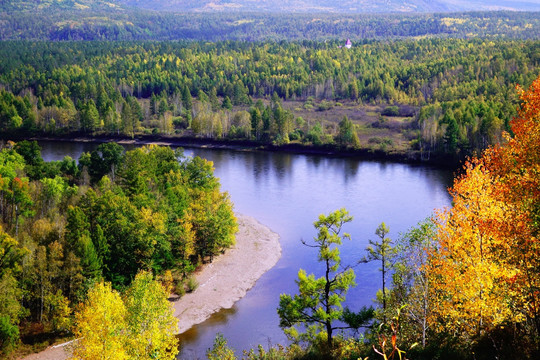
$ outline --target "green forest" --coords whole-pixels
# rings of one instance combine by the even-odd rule
[[[226,141],[246,141],[255,145],[298,145],[352,151],[360,149],[400,154],[404,157],[425,158],[435,155],[463,158],[500,141],[502,130],[509,130],[509,122],[516,113],[517,101],[515,85],[529,86],[540,72],[540,42],[533,40],[424,39],[420,40],[368,40],[353,43],[352,49],[342,48],[340,41],[264,42],[48,42],[6,41],[0,43],[0,129],[4,136],[61,136],[76,134],[84,136],[170,136]]]
[[[153,11],[116,6],[111,2],[87,1],[79,6],[67,1],[48,4],[44,0],[39,7],[34,1],[4,1],[0,5],[0,40],[46,40],[55,41],[78,40],[104,40],[123,41],[146,40],[181,40],[210,41],[239,40],[243,41],[286,40],[331,40],[339,38],[354,40],[400,38],[482,38],[537,39],[540,33],[540,22],[537,12],[508,11],[444,13],[394,13],[362,14],[346,13],[258,12],[254,9],[250,12],[175,12]]]
[[[72,333],[73,312],[77,304],[86,302],[89,289],[104,280],[110,283],[115,290],[126,290],[141,270],[152,273],[171,290],[180,295],[195,288],[196,284],[190,276],[199,264],[207,262],[233,244],[237,226],[232,204],[227,193],[220,192],[219,180],[214,177],[211,163],[198,157],[186,159],[180,151],[166,147],[148,146],[125,152],[123,147],[114,143],[101,144],[92,152],[82,154],[78,162],[68,157],[61,161],[44,162],[37,142],[22,141],[4,143],[0,151],[0,287],[0,349],[8,350],[22,339],[25,345]]]

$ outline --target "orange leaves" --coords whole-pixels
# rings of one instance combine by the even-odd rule
[[[434,306],[433,316],[430,320],[440,330],[446,330],[466,335],[471,338],[505,321],[520,322],[527,317],[535,319],[539,316],[534,293],[539,289],[540,247],[536,236],[540,230],[540,78],[534,82],[529,91],[521,93],[522,106],[518,116],[512,123],[514,138],[507,137],[507,143],[487,150],[480,159],[472,159],[465,166],[465,174],[456,180],[452,189],[453,207],[437,214],[438,236],[438,249],[430,254],[430,290]]]

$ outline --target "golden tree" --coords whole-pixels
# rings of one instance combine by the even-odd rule
[[[127,311],[126,319],[128,332],[127,343],[127,350],[131,358],[142,359],[167,359],[174,360],[178,352],[178,341],[174,335],[178,330],[177,324],[178,320],[174,317],[172,307],[168,300],[168,295],[165,289],[159,282],[154,280],[149,272],[141,271],[137,275],[127,292],[124,300]]]
[[[124,301],[117,292],[112,289],[110,283],[96,283],[89,291],[87,300],[85,304],[76,315],[76,325],[73,333],[77,339],[73,348],[73,359],[89,360],[98,359],[102,360],[109,359],[175,359],[178,352],[178,343],[174,335],[177,331],[177,320],[173,315],[173,310],[167,299],[168,295],[162,285],[153,279],[151,273],[142,271],[137,274],[130,288],[126,291]]]
[[[126,330],[126,308],[120,296],[116,291],[112,290],[110,283],[105,283],[101,282],[96,284],[89,290],[87,302],[83,308],[76,315],[76,325],[74,334],[77,339],[73,351],[73,359],[89,360],[98,359],[102,360],[111,359],[128,359],[129,357],[125,350]]]
[[[518,117],[511,122],[514,137],[505,134],[506,143],[487,149],[481,158],[470,160],[465,166],[465,174],[456,180],[452,189],[453,207],[438,213],[436,221],[438,225],[438,248],[430,253],[429,267],[431,291],[434,307],[431,322],[439,330],[445,330],[472,338],[505,322],[529,322],[536,333],[540,334],[539,300],[540,294],[540,248],[538,237],[540,226],[540,77],[532,85],[528,91],[520,90],[521,106]]]

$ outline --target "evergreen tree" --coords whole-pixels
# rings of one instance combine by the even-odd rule
[[[183,85],[185,86],[182,89],[182,103],[185,109],[189,111],[191,110],[193,105],[192,102],[192,96],[188,86],[187,85]]]
[[[233,106],[231,101],[229,97],[227,96],[224,97],[222,104],[222,108],[228,110],[232,110]]]
[[[386,280],[388,272],[392,269],[394,259],[398,250],[394,246],[393,248],[391,239],[386,236],[389,232],[389,229],[383,221],[377,228],[375,232],[380,239],[380,241],[375,241],[369,240],[370,245],[365,249],[368,253],[366,261],[380,261],[381,263],[382,291],[383,315],[384,322],[386,322],[387,298]]]
[[[91,133],[95,131],[99,124],[99,113],[94,102],[91,98],[83,107],[81,113],[81,130],[86,133]]]
[[[355,286],[355,275],[353,270],[349,267],[342,268],[340,254],[338,246],[342,244],[342,239],[350,239],[350,235],[346,233],[341,234],[342,226],[353,219],[344,208],[331,213],[327,216],[321,215],[314,225],[318,232],[313,245],[303,242],[306,246],[316,248],[318,261],[323,263],[325,267],[325,275],[317,279],[314,274],[307,275],[304,269],[300,269],[297,282],[299,294],[293,296],[286,294],[280,295],[280,304],[278,310],[280,321],[280,326],[284,328],[287,335],[292,338],[302,337],[313,340],[318,333],[323,332],[326,338],[327,346],[333,348],[333,331],[337,328],[336,321],[342,319],[343,311],[342,304],[345,300],[345,296],[350,287]],[[302,325],[306,327],[307,334],[299,336],[295,325]]]
[[[349,146],[355,148],[359,147],[360,143],[355,127],[351,120],[349,120],[347,116],[344,116],[342,120],[339,124],[339,132],[336,139],[337,143],[342,146],[345,147]]]

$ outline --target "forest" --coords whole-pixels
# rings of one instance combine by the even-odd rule
[[[172,291],[180,295],[198,286],[191,275],[199,264],[207,262],[233,244],[237,226],[232,204],[227,193],[221,192],[218,179],[214,177],[211,163],[198,157],[186,159],[180,151],[166,147],[148,146],[125,152],[123,147],[114,143],[104,143],[91,152],[82,154],[78,162],[66,156],[62,161],[44,162],[37,142],[21,141],[3,143],[0,153],[0,296],[0,349],[7,352],[16,345],[39,343],[50,337],[61,337],[72,332],[73,314],[78,303],[92,302],[92,298],[111,294],[112,289],[137,294],[124,300],[126,308],[132,302],[163,299],[162,311],[166,314],[169,308],[167,298]],[[142,326],[138,317],[143,310],[132,303],[135,319],[125,321]],[[145,300],[145,290],[153,297]],[[154,276],[161,282],[152,285]],[[80,326],[82,319],[78,319],[79,331],[85,331]]]
[[[113,353],[116,358],[174,359],[179,345],[172,335],[176,326],[166,297],[171,290],[180,294],[193,289],[189,276],[195,265],[210,259],[232,243],[236,225],[228,195],[220,192],[211,164],[199,158],[188,159],[167,147],[147,146],[126,152],[116,143],[101,144],[92,152],[82,154],[77,163],[71,158],[45,163],[35,141],[5,142],[0,152],[0,213],[3,226],[0,235],[0,345],[4,356],[17,346],[50,337],[74,336],[82,339],[74,349],[73,359],[86,359]],[[382,222],[375,232],[377,239],[369,242],[364,260],[380,263],[381,286],[373,308],[351,309],[341,307],[349,289],[358,281],[350,264],[341,264],[339,246],[350,237],[340,229],[353,219],[344,208],[319,217],[314,224],[318,236],[304,245],[318,249],[317,260],[326,266],[326,276],[318,278],[299,269],[297,294],[281,294],[278,312],[281,326],[292,343],[244,350],[244,359],[537,359],[539,354],[540,325],[538,304],[540,257],[538,240],[540,77],[528,89],[518,88],[520,106],[517,115],[510,123],[512,133],[503,133],[503,143],[488,147],[481,156],[470,159],[450,190],[453,205],[416,225],[393,242],[388,236],[388,227]],[[208,359],[234,359],[238,357],[219,333],[207,355]],[[364,330],[343,335],[337,331],[345,327]]]
[[[44,42],[8,41],[0,43],[0,129],[4,136],[62,136],[76,134],[84,136],[171,136],[226,141],[247,141],[254,145],[276,145],[298,144],[309,147],[322,147],[347,151],[364,150],[400,153],[403,157],[426,158],[438,154],[460,159],[501,141],[502,130],[509,131],[509,122],[516,113],[518,99],[515,93],[515,85],[529,86],[538,75],[540,67],[540,42],[533,40],[424,39],[420,40],[363,40],[346,49],[340,41],[262,42]]]
[[[115,143],[103,143],[90,153],[83,153],[77,162],[70,158],[44,163],[36,141],[5,142],[0,152],[0,204],[2,227],[0,234],[0,345],[4,354],[49,337],[75,336],[81,338],[74,350],[74,359],[85,359],[106,353],[122,358],[174,359],[179,347],[173,336],[176,326],[166,297],[172,290],[180,295],[197,287],[190,276],[196,265],[209,260],[232,244],[237,226],[228,195],[219,191],[219,183],[212,173],[212,164],[200,158],[187,158],[167,147],[149,146],[127,151]],[[340,229],[353,219],[344,208],[319,217],[314,224],[318,236],[302,243],[318,250],[317,258],[326,268],[326,275],[318,278],[299,269],[297,294],[280,294],[278,316],[291,344],[244,350],[245,359],[353,359],[364,358],[403,359],[535,359],[539,356],[540,318],[538,305],[540,248],[538,244],[540,77],[528,89],[518,88],[520,104],[516,117],[509,123],[511,133],[503,133],[503,141],[486,149],[481,156],[469,158],[450,190],[453,206],[440,210],[392,242],[384,221],[375,231],[377,238],[369,242],[363,262],[374,261],[380,264],[380,288],[373,308],[352,309],[342,307],[349,289],[356,284],[354,267],[341,263],[339,246],[351,237]],[[207,354],[208,359],[236,359],[235,353],[220,334]],[[363,331],[340,334],[344,327]]]
[[[234,40],[238,41],[327,40],[350,38],[357,41],[365,39],[436,38],[538,39],[540,31],[540,21],[537,12],[491,11],[440,13],[396,13],[358,14],[348,12],[332,13],[318,12],[314,13],[268,12],[236,12],[232,11],[216,12],[175,12],[153,11],[115,6],[110,2],[88,1],[82,6],[74,6],[73,2],[56,2],[47,7],[45,1],[41,1],[41,7],[32,2],[17,0],[0,3],[0,40],[42,40],[46,41],[87,40],[131,41],[138,40],[176,40],[215,41]]]

